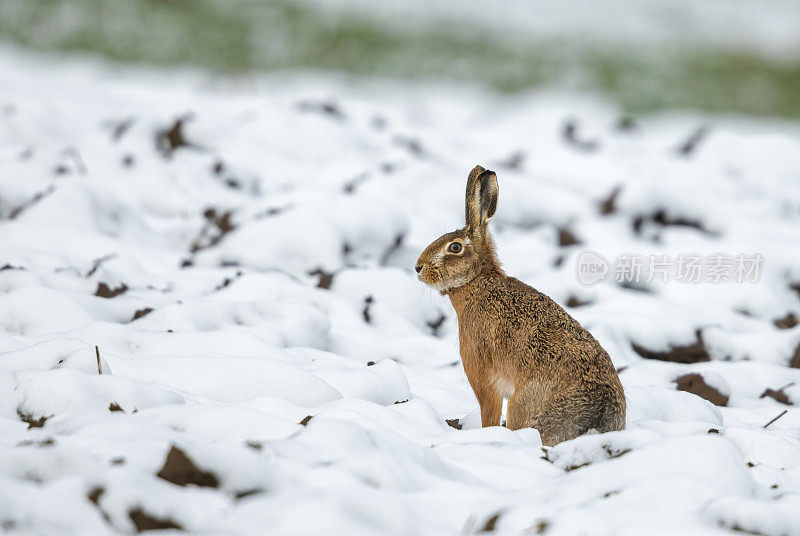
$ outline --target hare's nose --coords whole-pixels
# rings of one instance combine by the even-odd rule
[[[416,272],[419,273],[420,273],[423,267],[423,265],[421,264],[417,264],[415,267]]]

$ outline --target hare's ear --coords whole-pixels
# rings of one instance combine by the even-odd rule
[[[499,190],[496,175],[493,171],[487,170],[480,166],[476,166],[469,175],[466,191],[466,224],[467,230],[474,233],[485,228],[486,224],[496,211],[498,195]]]

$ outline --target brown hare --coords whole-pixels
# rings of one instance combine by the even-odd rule
[[[508,398],[507,426],[512,429],[532,427],[539,431],[544,445],[553,445],[591,431],[603,432],[624,429],[626,405],[623,389],[608,354],[590,333],[549,297],[515,278],[506,276],[500,266],[488,228],[488,222],[497,209],[498,185],[495,173],[477,165],[469,174],[466,190],[466,226],[462,229],[445,234],[429,245],[418,258],[416,269],[420,280],[449,297],[458,317],[460,350],[464,369],[480,405],[482,426],[500,425],[503,398]]]

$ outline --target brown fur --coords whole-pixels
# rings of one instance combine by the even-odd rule
[[[507,426],[512,429],[531,427],[538,429],[544,445],[552,445],[578,436],[591,430],[602,432],[624,429],[626,404],[622,386],[608,355],[592,335],[550,298],[515,278],[506,276],[499,264],[488,228],[488,222],[496,210],[498,193],[497,179],[494,173],[477,165],[469,175],[466,192],[466,225],[463,229],[443,235],[426,248],[416,263],[420,280],[448,296],[458,316],[460,351],[466,374],[480,404],[482,425],[491,426],[500,424],[503,397],[509,398]],[[462,246],[456,254],[449,249],[454,241]]]

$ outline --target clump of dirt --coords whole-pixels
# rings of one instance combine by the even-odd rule
[[[318,277],[317,288],[330,289],[334,279],[335,273],[327,272],[320,267],[312,271],[308,272],[308,275]]]
[[[124,411],[119,404],[115,402],[111,402],[109,406],[109,411],[114,412],[124,412]]]
[[[30,414],[23,413],[21,409],[17,408],[17,413],[21,421],[28,424],[28,429],[35,428],[39,428],[43,427],[45,423],[52,415],[46,416],[42,416],[35,418]]]
[[[198,236],[192,243],[190,247],[190,252],[195,253],[199,251],[216,245],[229,233],[234,230],[236,226],[232,222],[232,211],[219,212],[214,208],[208,208],[202,213],[206,221]]]
[[[690,373],[681,376],[676,379],[677,386],[677,390],[689,392],[707,400],[718,406],[726,406],[729,400],[728,396],[723,394],[713,387],[707,384],[701,375],[696,373]]]
[[[102,515],[105,520],[110,523],[110,518],[106,512],[100,507],[100,500],[102,496],[105,492],[105,488],[101,486],[97,486],[88,491],[87,497],[98,509]]]
[[[172,529],[183,530],[183,527],[170,518],[158,518],[144,511],[141,507],[137,507],[128,512],[129,517],[139,533],[147,531],[155,530]]]
[[[532,528],[536,531],[532,534],[543,534],[550,528],[550,523],[547,519],[543,519],[536,522],[536,524]]]
[[[121,283],[118,287],[113,288],[103,282],[100,282],[96,290],[95,295],[96,296],[109,299],[125,293],[129,288],[125,283]]]
[[[131,321],[134,321],[139,319],[147,315],[153,311],[154,309],[150,307],[146,307],[135,311]]]
[[[579,299],[575,296],[570,296],[566,302],[566,306],[572,308],[582,307],[590,304],[593,302]]]
[[[800,283],[790,283],[789,285],[790,289],[794,291],[797,295],[799,299],[800,297]]]
[[[789,398],[784,392],[785,388],[790,386],[794,384],[790,384],[777,390],[775,390],[768,388],[761,394],[759,398],[769,397],[783,404],[788,405],[793,405],[792,401]]]
[[[193,118],[193,114],[187,114],[176,119],[170,126],[156,132],[156,147],[162,154],[165,158],[171,157],[172,153],[180,148],[187,148],[202,149],[199,145],[192,143],[187,140],[183,130],[185,123]]]
[[[679,363],[687,364],[710,361],[710,357],[701,337],[701,333],[698,329],[696,333],[696,341],[690,345],[682,346],[671,346],[669,350],[665,352],[658,352],[649,350],[632,342],[632,349],[643,358]]]
[[[312,415],[308,415],[302,419],[302,420],[298,423],[303,426],[307,426],[307,425],[313,417]]]
[[[567,228],[561,226],[558,230],[558,237],[559,247],[566,247],[574,245],[578,245],[582,243],[573,232]]]
[[[96,505],[99,505],[99,501],[101,497],[105,492],[105,488],[99,486],[94,488],[87,494],[87,498]]]
[[[491,532],[495,531],[496,525],[502,513],[503,512],[497,512],[488,518],[484,524],[480,532]]]
[[[219,486],[219,482],[216,476],[212,472],[200,470],[189,457],[180,449],[173,445],[168,453],[163,467],[156,476],[177,485],[184,486],[192,484],[202,487],[211,487],[215,488]]]
[[[622,186],[616,186],[605,199],[602,200],[599,204],[599,210],[600,214],[604,215],[608,215],[612,214],[616,212],[616,202],[618,197],[622,191]]]
[[[776,327],[780,329],[790,329],[800,324],[800,320],[792,311],[783,317],[774,319],[773,322]]]
[[[457,430],[461,430],[462,428],[462,424],[460,420],[461,419],[455,418],[453,419],[446,419],[446,423],[451,427]]]

